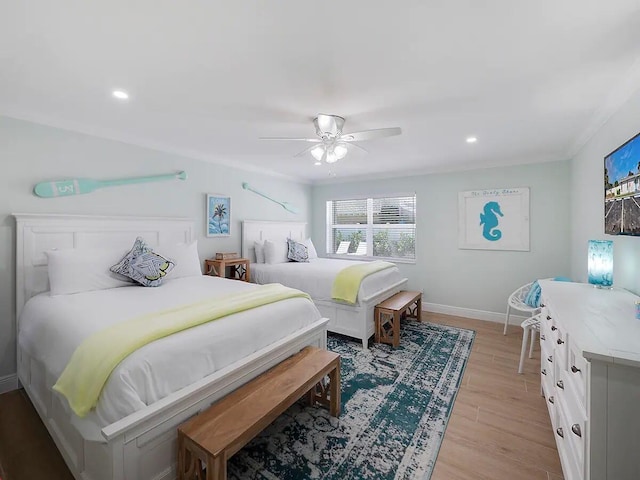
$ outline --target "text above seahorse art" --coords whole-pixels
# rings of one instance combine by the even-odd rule
[[[529,251],[529,187],[503,188],[459,192],[459,248],[464,249],[504,250]]]

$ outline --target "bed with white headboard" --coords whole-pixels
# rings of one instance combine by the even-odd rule
[[[176,479],[176,427],[225,395],[308,345],[326,348],[326,327],[328,320],[323,318],[296,332],[174,393],[103,428],[101,441],[87,440],[73,424],[60,396],[47,389],[46,367],[17,347],[18,380],[25,389],[75,478],[79,480],[147,480]],[[26,302],[35,295],[48,290],[47,257],[44,252],[56,248],[88,248],[110,246],[130,247],[137,236],[143,236],[152,247],[191,241],[195,236],[193,220],[184,218],[108,217],[67,215],[16,214],[16,333],[20,336],[20,314]]]
[[[329,318],[328,331],[345,335],[361,340],[364,349],[367,349],[368,340],[375,332],[374,315],[374,309],[377,304],[405,288],[408,280],[400,275],[396,267],[394,272],[383,271],[373,275],[385,275],[387,279],[361,298],[360,294],[356,304],[352,305],[324,298],[314,298],[313,292],[311,295],[322,316]],[[243,221],[242,228],[242,256],[249,259],[252,263],[256,262],[254,243],[266,240],[275,241],[284,241],[288,238],[301,242],[305,241],[308,237],[306,230],[307,224],[303,222],[247,221]],[[276,281],[291,287],[306,290],[299,284],[292,284],[290,278],[280,279],[276,277]],[[252,281],[257,276],[252,273]],[[252,271],[257,270],[254,264]],[[340,262],[332,259],[331,261]]]

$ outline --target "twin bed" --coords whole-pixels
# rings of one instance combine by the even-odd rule
[[[17,355],[18,377],[76,479],[93,480],[155,480],[175,478],[177,426],[215,401],[308,345],[326,348],[326,326],[328,322],[311,302],[303,298],[292,298],[231,315],[152,342],[125,358],[110,375],[94,410],[82,419],[71,412],[66,400],[51,390],[75,349],[82,341],[101,329],[119,322],[193,302],[212,296],[220,297],[240,291],[261,288],[255,285],[200,275],[169,279],[158,288],[130,286],[51,296],[49,292],[46,251],[65,248],[87,249],[118,246],[127,249],[139,235],[155,248],[189,242],[193,239],[193,222],[188,219],[43,215],[16,215],[17,233],[16,256]]]
[[[231,294],[261,288],[257,285],[200,275],[197,267],[195,274],[173,279],[169,276],[161,287],[124,286],[63,295],[50,295],[46,252],[56,249],[92,249],[108,247],[129,248],[136,237],[141,236],[155,249],[192,242],[194,235],[192,220],[177,218],[118,217],[20,214],[16,216],[16,317],[18,377],[76,479],[91,480],[158,480],[175,478],[177,426],[248,381],[309,345],[326,348],[326,329],[360,339],[366,349],[368,339],[373,333],[373,307],[379,302],[400,290],[406,283],[394,267],[364,279],[354,306],[334,301],[326,293],[327,285],[341,260],[312,261],[295,282],[288,272],[305,268],[302,264],[270,269],[276,265],[252,267],[255,277],[266,283],[277,282],[311,292],[316,305],[304,298],[290,298],[225,317],[149,343],[124,359],[110,375],[93,410],[83,419],[74,414],[63,397],[52,392],[52,388],[78,345],[95,333],[117,323],[199,301],[213,296],[222,298]],[[278,222],[245,222],[243,226],[243,253],[254,260],[252,249],[254,239],[304,239],[306,225],[302,223]]]

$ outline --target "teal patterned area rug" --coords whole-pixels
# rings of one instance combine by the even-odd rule
[[[434,466],[475,335],[473,331],[433,324],[404,321],[402,325],[400,347],[394,349],[386,345],[374,344],[369,351],[363,351],[359,342],[329,334],[328,347],[341,355],[342,395],[342,413],[337,419],[330,416],[325,408],[305,406],[301,401],[293,406],[228,462],[229,479],[294,480],[312,479],[335,480],[429,479]]]

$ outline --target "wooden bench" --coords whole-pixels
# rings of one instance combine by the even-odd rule
[[[419,321],[421,320],[421,292],[405,291],[400,291],[376,306],[374,311],[375,321],[375,342],[389,344],[395,347],[399,346],[400,340],[400,325],[401,315],[408,310],[407,317],[414,318]]]
[[[306,393],[309,404],[321,403],[328,406],[331,416],[340,415],[340,356],[335,353],[313,347],[308,347],[236,390],[178,428],[178,480],[223,480],[227,478],[227,460],[263,430],[288,408]],[[328,385],[323,381],[328,374],[330,380]]]

